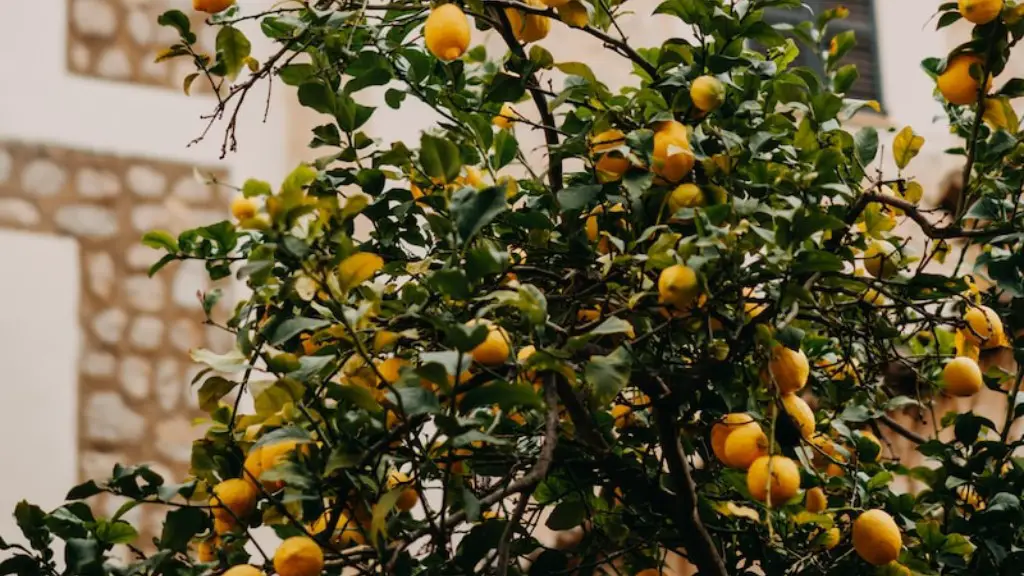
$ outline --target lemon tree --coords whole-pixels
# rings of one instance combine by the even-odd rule
[[[941,4],[934,20],[940,29],[966,18],[964,44],[922,63],[940,101],[960,145],[945,152],[963,161],[962,190],[946,215],[924,205],[913,158],[929,143],[911,127],[900,127],[884,147],[876,129],[849,120],[880,105],[846,97],[859,73],[843,60],[857,42],[851,32],[834,33],[841,6],[814,15],[796,0],[665,0],[654,10],[694,32],[653,46],[626,40],[616,22],[630,7],[616,0],[292,1],[256,13],[222,0],[194,0],[218,30],[215,54],[200,53],[186,13],[171,10],[159,18],[181,37],[159,59],[187,59],[197,66],[183,86],[206,81],[219,96],[205,138],[222,128],[225,154],[242,144],[234,118],[269,82],[294,86],[299,103],[323,115],[309,145],[323,155],[277,182],[240,181],[229,219],[174,236],[154,230],[142,241],[164,253],[150,273],[173,261],[200,260],[213,280],[234,276],[251,290],[218,318],[219,291],[202,296],[209,323],[234,335],[233,349],[192,351],[204,368],[194,387],[207,418],[185,478],[163,478],[147,466],[123,467],[71,489],[66,504],[48,512],[23,501],[14,512],[24,538],[0,541],[2,574],[313,576],[317,574],[660,574],[672,552],[704,574],[1007,574],[1020,572],[1023,466],[1017,458],[1022,372],[992,357],[1024,359],[1015,337],[1024,326],[1023,145],[1013,101],[1024,95],[1024,81],[1003,71],[1024,30],[1024,8],[1001,0],[963,0]],[[557,61],[538,41],[573,42],[588,35],[633,67],[632,83],[614,90],[586,63]],[[366,123],[415,102],[440,120],[413,142],[381,141],[365,131]],[[1006,404],[997,422],[964,409],[939,413],[948,398],[980,395]],[[145,540],[124,514],[138,505],[167,508],[163,530]],[[242,28],[255,24],[277,49],[258,61]],[[128,502],[110,518],[91,509],[87,499],[104,492]],[[800,11],[800,24],[774,27],[763,20],[766,9]],[[547,546],[541,528],[581,535],[569,549]],[[892,440],[914,446],[926,465],[907,466]],[[794,66],[801,50],[820,54],[823,72]],[[903,414],[929,420],[927,435],[898,423]],[[539,152],[519,141],[530,131],[544,136]],[[281,544],[252,537],[260,527],[273,529]],[[117,546],[130,546],[127,564],[110,560]],[[914,481],[914,492],[894,489],[899,479]]]

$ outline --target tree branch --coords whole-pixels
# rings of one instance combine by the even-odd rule
[[[687,542],[687,551],[701,574],[720,576],[728,576],[729,572],[710,534],[704,525],[699,515],[696,485],[692,477],[690,467],[679,439],[679,431],[673,414],[655,405],[653,412],[658,428],[661,446],[669,467],[672,483],[677,496],[680,526]],[[691,527],[693,531],[685,531],[684,527]]]
[[[1016,227],[1011,223],[1000,226],[971,229],[965,229],[959,226],[952,225],[943,227],[939,227],[930,222],[916,205],[903,199],[874,192],[865,192],[862,197],[870,201],[894,207],[904,211],[922,230],[926,236],[932,239],[974,238],[1000,235],[1016,231]]]
[[[929,440],[906,428],[887,415],[885,413],[877,419],[898,434],[919,445],[928,441]]]

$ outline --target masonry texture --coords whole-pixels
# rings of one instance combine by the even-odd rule
[[[142,233],[159,227],[174,233],[227,218],[226,197],[197,178],[193,166],[169,162],[97,154],[51,146],[0,140],[0,227],[72,237],[78,241],[83,282],[79,302],[82,347],[79,357],[78,458],[81,478],[108,478],[114,463],[149,463],[171,481],[180,481],[187,469],[191,441],[202,431],[191,424],[198,412],[190,384],[197,370],[187,355],[190,348],[207,346],[223,350],[231,347],[231,335],[206,326],[196,292],[211,289],[201,263],[172,264],[150,279],[145,271],[162,254],[139,244]],[[160,517],[155,510],[142,517],[144,531],[158,533]],[[112,498],[103,503],[112,514],[120,504]],[[223,181],[224,175],[213,169],[198,169]]]

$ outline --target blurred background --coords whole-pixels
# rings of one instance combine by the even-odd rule
[[[179,478],[187,468],[190,442],[198,432],[188,350],[205,346],[222,353],[232,346],[217,330],[203,326],[197,291],[210,289],[202,267],[172,265],[151,279],[145,272],[160,254],[138,243],[144,231],[160,227],[174,232],[226,218],[231,189],[208,184],[212,180],[238,184],[251,177],[277,182],[298,163],[309,158],[309,128],[318,124],[315,113],[301,109],[288,86],[256,89],[239,116],[237,150],[222,154],[225,121],[216,121],[199,143],[217,99],[200,77],[189,96],[181,88],[190,64],[186,59],[154,63],[157,53],[176,39],[173,30],[156,26],[157,15],[172,7],[192,14],[189,0],[6,0],[0,3],[0,66],[4,87],[0,92],[0,324],[0,362],[5,368],[0,397],[7,416],[0,418],[0,460],[7,465],[0,494],[0,534],[9,535],[15,527],[7,512],[23,497],[48,508],[59,504],[69,487],[82,479],[108,476],[114,462],[151,463],[157,470]],[[862,113],[851,122],[851,131],[867,124],[879,128],[887,152],[894,130],[910,125],[927,140],[921,157],[914,164],[926,192],[923,204],[942,205],[956,193],[957,162],[941,154],[956,143],[940,119],[943,109],[931,96],[934,84],[919,66],[924,57],[944,55],[968,38],[968,28],[955,25],[937,32],[931,18],[940,0],[806,1],[814,11],[843,4],[851,10],[845,25],[856,30],[858,45],[852,59],[861,66],[853,97],[878,100],[882,113]],[[543,44],[560,61],[587,61],[613,89],[629,80],[629,67],[589,38],[557,24]],[[675,20],[649,16],[657,1],[629,0],[622,26],[634,47],[654,46],[669,37],[692,36]],[[433,121],[428,109],[410,106],[374,116],[368,131],[383,143],[412,138]],[[542,136],[518,126],[522,149],[540,145]],[[250,28],[254,57],[266,57],[272,47],[258,43],[259,30]],[[383,106],[383,90],[360,92],[362,104]],[[256,12],[273,4],[262,0],[239,0],[243,12]],[[791,12],[770,15],[781,25],[808,16]],[[195,18],[201,40],[211,51],[213,35]],[[519,113],[536,117],[528,102],[516,106]],[[152,533],[160,519],[140,518]],[[483,33],[475,32],[474,43],[490,41]],[[815,67],[814,56],[804,55],[801,62]],[[112,513],[120,503],[102,503]],[[924,425],[908,415],[909,426]],[[1002,401],[991,408],[1001,415]]]

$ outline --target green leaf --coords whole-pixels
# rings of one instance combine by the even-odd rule
[[[330,325],[330,321],[324,319],[320,319],[301,317],[286,320],[276,328],[270,340],[271,345],[278,346],[284,343],[303,332],[311,332]]]
[[[331,390],[330,394],[338,399],[345,400],[362,409],[372,413],[379,413],[383,408],[374,396],[373,392],[367,388],[359,385],[343,385]]]
[[[11,574],[16,574],[20,576],[38,576],[46,573],[35,558],[24,554],[18,554],[10,557],[0,562],[0,576],[5,576]]]
[[[492,163],[493,168],[497,171],[510,163],[515,157],[518,150],[518,142],[512,130],[501,130],[496,135],[494,141],[494,153]]]
[[[568,530],[579,526],[585,518],[586,514],[586,508],[582,502],[577,500],[562,502],[553,509],[546,522],[546,526],[553,530]]]
[[[596,355],[591,357],[584,370],[584,379],[592,389],[592,397],[593,405],[597,407],[603,407],[608,405],[628,382],[632,363],[632,359],[628,351],[624,347],[619,347],[607,356]]]
[[[937,521],[920,521],[916,523],[916,531],[920,538],[923,545],[929,550],[933,551],[938,549],[945,543],[945,538]]]
[[[580,62],[563,62],[554,64],[555,68],[568,75],[572,75],[581,77],[592,83],[597,83],[597,80],[591,68],[585,64]]]
[[[179,10],[169,10],[160,15],[157,19],[158,25],[175,28],[183,40],[189,44],[194,44],[197,40],[196,36],[191,30],[191,24],[187,15]]]
[[[305,390],[302,384],[288,377],[273,381],[258,381],[249,383],[249,387],[256,413],[261,416],[268,417],[276,413],[289,404],[296,404],[301,400]]]
[[[460,237],[464,244],[468,242],[483,228],[489,224],[495,217],[508,209],[504,186],[491,186],[478,191],[469,187],[465,187],[459,190],[452,196],[450,212],[454,220]]]
[[[100,488],[94,480],[89,480],[72,488],[65,497],[65,500],[82,500],[103,492],[102,488]]]
[[[413,386],[411,387],[402,387],[388,393],[388,397],[391,403],[399,407],[403,414],[408,417],[424,414],[436,414],[440,413],[440,408],[437,397],[434,393],[419,386]]]
[[[268,182],[251,178],[245,181],[242,187],[242,192],[244,197],[248,198],[260,196],[268,196],[272,195],[272,190],[271,186]]]
[[[274,444],[288,440],[294,440],[304,444],[313,442],[308,432],[297,426],[289,425],[272,431],[260,437],[258,441],[253,446],[253,448]]]
[[[184,507],[171,510],[166,516],[159,542],[159,548],[179,552],[185,552],[190,541],[198,534],[204,530],[207,522],[206,514],[200,508]]]
[[[225,66],[227,76],[232,79],[236,77],[244,65],[251,52],[251,44],[247,37],[239,30],[231,26],[225,26],[219,30],[216,40],[216,48],[219,59]]]
[[[365,124],[373,114],[376,108],[361,105],[356,102],[351,96],[346,93],[338,93],[335,98],[335,116],[341,129],[346,132],[351,133]]]
[[[552,68],[554,61],[552,54],[540,45],[535,44],[530,47],[529,54],[529,59],[540,68],[545,69]]]
[[[910,126],[906,126],[896,136],[893,143],[893,153],[894,159],[897,165],[902,171],[909,163],[920,151],[926,140],[922,136],[916,135]]]
[[[238,350],[234,349],[225,354],[217,354],[211,351],[202,348],[189,351],[193,361],[206,365],[219,372],[230,373],[240,371],[248,366],[246,357]]]
[[[99,575],[104,573],[101,567],[103,555],[98,541],[93,539],[71,538],[66,541],[65,552],[65,560],[69,573],[84,576]]]
[[[833,88],[836,93],[848,93],[859,76],[857,66],[853,64],[848,64],[840,68],[836,71],[833,83]]]
[[[828,272],[837,272],[842,270],[844,266],[844,262],[839,256],[823,250],[807,250],[799,254],[796,259],[793,266],[793,271],[799,273],[823,271]]]
[[[315,75],[316,69],[313,65],[306,63],[293,63],[283,66],[278,69],[278,76],[284,84],[291,86],[300,86],[307,80]]]
[[[379,535],[387,537],[386,521],[388,516],[395,506],[400,496],[406,488],[402,485],[389,491],[382,496],[373,507],[370,535],[370,540],[375,541]]]
[[[312,109],[320,113],[333,115],[336,107],[334,92],[321,82],[315,80],[301,84],[298,90],[298,99],[301,105]]]
[[[563,211],[577,211],[589,206],[602,190],[602,185],[592,184],[567,187],[557,193],[557,197],[560,205]]]
[[[98,524],[95,530],[96,538],[102,542],[113,544],[127,544],[136,540],[139,534],[135,528],[130,524],[124,521],[114,521],[112,522],[101,520]]]
[[[958,533],[953,533],[946,536],[945,542],[943,543],[941,551],[950,554],[965,557],[973,553],[975,547],[966,536]]]
[[[156,249],[164,249],[171,253],[177,253],[179,249],[178,241],[169,232],[161,230],[146,232],[142,239],[142,243],[147,246]]]
[[[219,401],[236,387],[238,383],[226,379],[219,376],[214,376],[207,379],[199,389],[198,394],[199,408],[207,412],[212,412],[219,407]]]
[[[462,164],[461,156],[457,145],[448,139],[443,139],[425,134],[421,137],[420,162],[426,175],[433,179],[446,183],[452,182],[459,174]]]
[[[879,144],[877,129],[870,127],[864,127],[858,131],[855,137],[855,149],[858,161],[865,167],[869,165],[874,159],[877,153]]]
[[[467,392],[459,404],[460,410],[467,411],[475,407],[489,406],[497,404],[503,411],[508,412],[512,409],[521,407],[538,408],[544,404],[531,384],[512,384],[501,382],[494,382],[489,384],[475,388]]]

